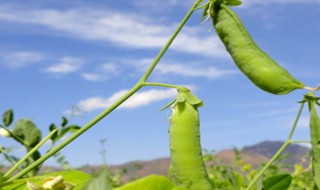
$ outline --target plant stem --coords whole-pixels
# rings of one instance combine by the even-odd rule
[[[255,177],[254,180],[252,180],[248,187],[247,186],[246,190],[249,190],[262,175],[268,168],[280,155],[287,147],[290,143],[290,141],[286,141],[281,147],[267,163],[259,172]]]
[[[305,102],[302,102],[299,110],[294,122],[287,139],[277,152],[274,155],[267,163],[259,172],[249,184],[246,190],[250,190],[250,189],[269,167],[281,154],[287,147],[287,146],[296,141],[291,141],[291,139],[295,130],[300,117],[304,107]]]
[[[146,82],[145,81],[144,86],[156,86],[163,87],[172,88],[176,88],[177,89],[181,87],[181,86],[169,84],[159,83],[150,82]]]
[[[306,102],[302,102],[300,106],[299,110],[293,125],[290,132],[288,138],[286,139],[290,140],[291,140],[291,139],[296,128],[298,122],[302,113],[305,103]]]
[[[27,145],[22,141],[24,140],[22,140],[18,137],[11,131],[6,127],[1,127],[8,132],[11,138],[12,138],[16,141],[23,145],[23,146],[27,147]]]
[[[179,25],[174,33],[156,57],[154,61],[140,79],[129,91],[114,103],[108,108],[102,112],[90,121],[80,129],[74,133],[67,139],[48,152],[36,161],[14,176],[7,181],[11,181],[19,178],[23,176],[30,171],[35,167],[36,167],[56,153],[73,141],[86,131],[96,124],[119,106],[145,85],[146,81],[158,63],[170,46],[175,38],[181,30],[194,11],[197,6],[203,1],[201,0],[197,0],[190,9],[185,16]]]
[[[41,141],[34,147],[22,158],[3,176],[6,177],[7,177],[11,175],[18,167],[34,153],[46,142],[55,134],[53,133],[56,133],[58,129],[55,129],[53,130]]]
[[[293,140],[289,142],[292,144],[297,144],[301,143],[310,144],[311,142],[310,141],[302,140]]]
[[[137,84],[123,96],[117,101],[108,108],[102,112],[94,118],[81,128],[74,133],[67,139],[65,140],[50,151],[48,152],[36,161],[14,176],[7,181],[11,181],[19,178],[23,176],[34,168],[36,167],[56,153],[80,136],[82,134],[93,126],[106,116],[120,105],[131,96],[141,88],[141,84]]]
[[[193,5],[181,22],[176,30],[168,41],[166,45],[164,46],[156,57],[155,59],[149,68],[142,77],[141,76],[140,82],[145,82],[152,72],[167,50],[172,43],[175,38],[181,30],[185,24],[191,16],[194,11],[202,1],[203,0],[197,0]]]

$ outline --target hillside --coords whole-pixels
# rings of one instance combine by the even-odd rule
[[[277,151],[281,147],[284,142],[278,141],[266,141],[250,146],[244,147],[240,150],[238,155],[237,155],[235,150],[231,149],[225,150],[220,151],[212,155],[211,161],[207,162],[207,166],[209,167],[213,165],[227,165],[232,166],[235,164],[236,156],[239,156],[246,163],[250,164],[254,167],[257,167],[263,163],[267,162]],[[134,161],[119,165],[110,165],[109,167],[112,174],[116,176],[120,177],[122,182],[126,182],[151,174],[167,175],[168,170],[170,162],[170,158],[160,158],[155,160],[143,161]],[[277,160],[278,163],[281,163],[282,167],[288,166],[287,167],[288,170],[293,170],[293,163],[300,163],[304,160],[307,160],[304,164],[306,167],[308,164],[308,160],[304,159],[309,151],[311,149],[300,145],[294,144],[288,146],[284,153],[283,152],[284,159]],[[97,166],[88,165],[77,169],[83,170],[88,173],[94,173],[102,167],[97,165]],[[54,167],[42,167],[41,173],[60,170],[60,168]],[[2,170],[6,170],[5,166]]]
[[[265,141],[252,146],[244,147],[241,151],[245,153],[250,153],[251,152],[257,154],[262,155],[270,159],[279,149],[283,144],[285,142],[277,141]],[[303,158],[306,158],[308,153],[309,153],[310,149],[304,146],[303,146],[296,144],[291,144],[286,148],[282,154],[284,158],[284,160],[282,160],[282,163],[287,164],[291,164],[301,162]]]
[[[113,166],[109,166],[112,173],[121,175],[121,178],[123,182],[129,181],[138,178],[151,174],[167,175],[168,170],[170,162],[170,158],[160,158],[155,160],[143,161],[135,161],[127,163],[120,165]],[[244,147],[240,152],[240,156],[244,162],[250,164],[254,167],[258,167],[262,163],[267,162],[277,151],[281,147],[284,142],[278,141],[266,141],[250,146]],[[294,144],[288,146],[283,155],[284,159],[279,160],[276,162],[280,163],[289,170],[293,170],[293,164],[301,162],[310,149],[306,147],[299,145]],[[208,162],[208,166],[215,164],[219,164],[230,165],[234,164],[236,157],[235,150],[230,149],[228,150],[223,150],[214,154],[212,161]],[[89,173],[99,170],[99,166],[86,166],[81,169]],[[308,161],[303,164],[308,165]]]

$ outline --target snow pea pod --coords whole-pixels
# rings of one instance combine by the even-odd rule
[[[191,94],[189,90],[181,88],[182,89],[178,89],[178,95],[176,99],[168,105],[172,105],[172,114],[170,118],[170,127],[169,131],[170,135],[170,151],[171,157],[170,175],[173,176],[175,185],[190,190],[209,190],[213,189],[212,185],[209,179],[203,159],[200,141],[199,120],[198,107],[202,106],[202,101],[192,94]]]
[[[204,16],[209,16],[212,20],[215,29],[218,35],[237,66],[256,86],[265,91],[277,95],[286,94],[296,89],[304,88],[304,84],[293,77],[283,68],[279,65],[262,50],[258,46],[251,37],[250,35],[239,18],[227,5],[237,5],[242,3],[237,0],[210,0],[210,1],[205,9]]]
[[[316,110],[316,106],[320,104],[319,103],[318,101],[320,98],[316,97],[311,93],[310,93],[305,96],[305,100],[309,101],[308,102],[309,109],[310,113],[309,127],[310,127],[311,148],[312,156],[312,165],[315,185],[320,189],[320,119],[318,114]]]

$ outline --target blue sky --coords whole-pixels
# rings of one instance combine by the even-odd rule
[[[62,115],[68,117],[71,123],[84,125],[107,107],[135,84],[152,61],[194,1],[162,0],[117,1],[51,0],[44,1],[34,0],[26,2],[13,0],[0,2],[0,113],[10,108],[14,109],[16,118],[29,118],[40,127],[44,135],[48,133],[48,127],[52,122],[59,123]],[[201,11],[196,11],[151,76],[149,81],[176,84],[189,86],[206,105],[200,109],[202,142],[203,148],[218,151],[226,148],[241,147],[254,144],[264,140],[285,140],[299,108],[298,102],[307,91],[297,90],[287,95],[279,96],[269,94],[255,87],[236,67],[220,42],[210,22],[200,23]],[[100,140],[106,139],[106,156],[108,164],[118,164],[134,160],[147,160],[169,156],[168,133],[170,111],[159,110],[176,96],[175,90],[147,86],[91,129],[61,151],[73,166],[102,163]],[[301,1],[295,0],[244,0],[241,6],[231,8],[238,14],[258,45],[294,76],[309,86],[316,87],[320,82],[319,58],[320,0]],[[306,108],[294,137],[298,140],[309,140],[307,108]],[[74,105],[84,110],[78,116],[70,117],[70,111]],[[0,138],[0,145],[5,146],[18,146],[9,139]],[[49,160],[46,164],[54,164],[54,160]],[[22,150],[16,148],[16,153],[21,154]]]

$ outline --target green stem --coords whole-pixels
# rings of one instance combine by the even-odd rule
[[[151,82],[146,82],[145,81],[144,86],[157,86],[162,87],[173,88],[177,88],[175,89],[181,88],[181,86],[170,84],[159,83]]]
[[[94,118],[81,128],[74,133],[67,139],[65,140],[50,151],[48,152],[36,161],[14,176],[7,181],[11,181],[19,178],[23,176],[34,168],[36,167],[66,146],[77,138],[82,134],[93,126],[101,120],[115,109],[136,92],[141,88],[141,84],[137,84],[123,96],[117,101],[108,108],[102,112]]]
[[[3,176],[6,177],[7,177],[11,175],[18,167],[34,153],[46,142],[56,133],[58,129],[55,129],[53,130],[41,141],[34,147],[22,158]]]
[[[141,77],[140,82],[145,82],[152,72],[158,63],[161,59],[162,57],[170,46],[175,38],[181,30],[185,24],[191,16],[194,11],[202,1],[203,0],[197,0],[193,5],[181,22],[176,30],[168,41],[167,43],[162,49],[156,57],[155,59],[149,68],[143,76]]]
[[[287,147],[290,143],[290,141],[286,141],[281,147],[275,154],[262,169],[261,169],[257,175],[258,176],[255,176],[254,180],[252,180],[248,187],[247,186],[246,190],[249,190],[262,175],[270,166],[281,154]]]
[[[12,138],[16,141],[23,145],[23,146],[27,147],[27,145],[22,141],[24,140],[22,140],[18,137],[12,132],[8,129],[6,128],[8,127],[1,127],[8,132],[11,138]]]
[[[291,140],[291,139],[296,128],[298,122],[302,113],[305,103],[306,102],[302,102],[300,106],[299,110],[293,125],[290,132],[288,138],[286,139],[290,140]]]
[[[297,144],[301,143],[310,144],[311,142],[310,141],[302,140],[293,140],[289,142],[292,144]]]
[[[304,107],[305,102],[302,102],[299,110],[297,115],[290,132],[287,139],[277,152],[275,154],[267,163],[259,172],[249,184],[246,190],[250,190],[256,182],[270,166],[281,154],[287,147],[290,144],[296,141],[291,141],[291,139],[293,135],[300,117]]]
[[[181,30],[194,11],[197,6],[203,1],[201,0],[197,0],[190,9],[185,16],[179,25],[174,33],[156,57],[154,61],[135,86],[134,86],[124,95],[120,99],[114,103],[108,108],[102,112],[77,131],[67,139],[48,152],[36,161],[14,176],[7,181],[11,181],[19,178],[23,176],[30,171],[35,167],[36,167],[49,158],[57,152],[73,141],[78,137],[97,123],[118,107],[141,88],[144,86],[146,81],[158,63],[170,46],[175,38]]]

